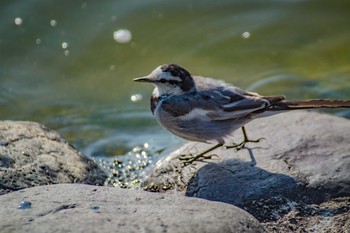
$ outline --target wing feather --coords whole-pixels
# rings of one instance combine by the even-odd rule
[[[256,93],[246,91],[236,87],[226,84],[223,82],[196,76],[194,80],[198,89],[195,93],[191,93],[169,97],[168,99],[164,100],[162,105],[164,109],[174,116],[179,117],[182,119],[194,119],[197,117],[201,117],[201,119],[216,120],[216,121],[234,119],[240,118],[265,108],[270,105],[269,101]]]

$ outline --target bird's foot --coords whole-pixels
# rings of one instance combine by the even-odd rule
[[[179,158],[180,162],[181,160],[181,165],[184,167],[191,164],[196,161],[202,161],[206,159],[211,159],[211,158],[216,156],[217,157],[219,155],[213,154],[206,155],[202,153],[201,153],[197,155],[189,154],[185,155],[181,155]]]
[[[241,143],[232,145],[233,146],[225,146],[226,149],[231,149],[233,148],[237,150],[235,151],[238,151],[245,148],[246,143],[257,143],[261,141],[262,140],[266,140],[266,138],[262,137],[263,138],[259,138],[255,140],[253,140],[245,138]]]
[[[222,144],[218,144],[204,151],[203,152],[196,155],[191,154],[185,155],[181,155],[179,158],[183,166],[186,166],[191,164],[196,161],[201,161],[205,159],[212,159],[210,158],[217,156],[218,158],[218,155],[214,154],[207,154],[217,148],[222,146]]]

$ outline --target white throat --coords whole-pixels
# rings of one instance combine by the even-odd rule
[[[184,91],[179,87],[175,87],[172,85],[161,85],[157,84],[159,85],[155,85],[155,88],[153,93],[159,95],[157,96],[166,95],[179,95],[184,94]]]

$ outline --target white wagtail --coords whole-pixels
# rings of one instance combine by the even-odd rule
[[[151,98],[151,111],[161,126],[179,137],[192,141],[205,142],[211,142],[215,141],[219,144],[197,155],[187,159],[189,163],[202,157],[207,158],[212,156],[203,156],[207,153],[225,144],[225,140],[237,129],[242,128],[244,139],[242,143],[230,146],[239,149],[243,148],[247,142],[259,142],[260,139],[256,140],[249,140],[243,125],[257,118],[268,116],[289,110],[317,108],[350,108],[350,100],[324,100],[318,99],[298,101],[286,101],[284,96],[262,96],[256,93],[246,91],[221,81],[199,76],[193,76],[185,69],[175,64],[167,64],[158,67],[147,76],[134,79],[134,81],[151,83],[156,85]]]

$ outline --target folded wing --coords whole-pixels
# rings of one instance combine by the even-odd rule
[[[180,117],[183,119],[195,119],[199,117],[203,120],[214,120],[216,121],[234,119],[244,117],[255,112],[263,112],[272,103],[276,103],[284,100],[284,96],[271,96],[263,97],[256,93],[245,91],[239,88],[220,82],[215,81],[214,84],[212,80],[208,80],[197,86],[197,92],[178,96],[174,96],[163,102],[163,108],[174,116]]]

